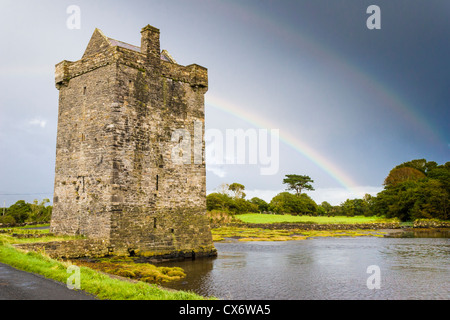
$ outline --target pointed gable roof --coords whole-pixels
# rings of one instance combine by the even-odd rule
[[[170,55],[168,51],[164,49],[163,51],[162,49],[161,55],[161,59],[165,61],[172,62],[170,63],[175,63],[175,64],[177,63],[174,58]]]
[[[137,52],[141,52],[140,47],[129,44],[121,41],[106,37],[100,29],[96,28],[91,38],[83,55],[83,58],[87,56],[95,54],[103,51],[110,47],[118,46],[123,48]],[[177,63],[173,57],[169,54],[167,50],[162,50],[161,55],[161,59],[173,63]]]
[[[106,49],[111,46],[111,44],[108,39],[103,33],[100,29],[96,28],[91,38],[83,55],[83,58],[90,55],[98,53],[105,50]]]

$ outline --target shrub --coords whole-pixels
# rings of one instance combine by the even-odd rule
[[[219,193],[212,193],[208,195],[207,194],[206,200],[207,210],[225,210],[229,209],[230,206],[233,201],[231,197],[225,194]]]
[[[264,200],[257,197],[254,197],[249,201],[253,204],[258,206],[259,213],[260,212],[265,212],[269,210],[269,204],[265,201]]]
[[[15,218],[9,215],[4,215],[6,216],[0,216],[0,223],[2,223],[4,225],[14,225],[16,224],[16,220],[14,219]]]
[[[315,214],[317,210],[317,206],[315,202],[306,194],[302,194],[298,196],[287,192],[282,192],[275,196],[271,201],[269,206],[271,210],[277,213],[305,214]]]

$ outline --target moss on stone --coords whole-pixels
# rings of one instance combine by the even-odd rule
[[[146,263],[136,263],[128,259],[115,257],[111,259],[104,258],[96,261],[86,261],[80,260],[76,262],[77,265],[84,266],[110,274],[150,283],[159,284],[172,281],[179,280],[185,277],[186,275],[183,269],[178,267],[158,267],[152,264]]]
[[[300,240],[316,237],[347,237],[370,236],[384,236],[385,232],[373,230],[311,230],[289,229],[290,230],[276,229],[248,228],[242,227],[221,227],[219,228],[212,229],[213,241],[217,242],[232,239],[236,239],[239,241],[277,241]]]

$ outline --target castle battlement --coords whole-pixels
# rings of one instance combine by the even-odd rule
[[[168,52],[164,50],[158,55],[159,59],[152,63],[146,58],[147,54],[138,47],[104,36],[100,30],[96,29],[89,43],[83,58],[74,62],[65,60],[59,63],[55,67],[55,84],[58,89],[62,85],[66,85],[68,81],[73,78],[101,67],[114,63],[121,64],[139,70],[147,70],[149,66],[154,73],[155,65],[159,65],[161,76],[174,80],[189,83],[191,86],[201,88],[206,92],[208,85],[208,78],[207,69],[197,64],[193,64],[186,66],[178,65]],[[146,28],[154,28],[148,25]]]

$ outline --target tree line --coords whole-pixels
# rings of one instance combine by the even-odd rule
[[[246,199],[245,186],[236,182],[231,184],[224,184],[220,186],[218,191],[207,195],[207,210],[218,210],[225,211],[232,214],[251,213],[275,213],[279,214],[283,213],[298,214],[316,214],[322,210],[306,193],[302,193],[302,190],[314,190],[311,183],[315,182],[309,176],[297,175],[286,175],[283,183],[288,185],[287,189],[295,191],[295,195],[289,192],[282,192],[275,196],[269,203],[258,197],[254,197],[248,200]]]
[[[207,210],[221,210],[231,214],[252,213],[267,213],[324,216],[384,216],[388,218],[398,218],[403,221],[408,221],[433,218],[443,220],[449,220],[450,204],[450,162],[440,165],[433,161],[428,161],[424,159],[416,159],[398,165],[391,170],[383,182],[384,189],[375,196],[367,194],[361,199],[348,199],[339,205],[334,206],[325,201],[318,204],[303,191],[313,191],[312,180],[309,176],[293,174],[286,175],[282,182],[287,186],[287,190],[276,195],[269,202],[257,197],[246,200],[245,186],[239,183],[225,184],[221,185],[217,191],[206,196]],[[52,207],[48,198],[41,201],[35,200],[31,204],[21,200],[7,208],[0,208],[0,223],[7,224],[30,222],[49,222],[51,218]]]
[[[325,201],[318,204],[302,190],[315,190],[311,185],[314,181],[308,176],[292,174],[286,176],[282,183],[287,185],[287,190],[294,191],[294,194],[287,191],[279,193],[268,202],[255,196],[249,200],[245,199],[245,188],[242,184],[236,183],[222,185],[217,192],[212,193],[207,196],[207,210],[220,210],[235,214],[250,212],[303,215],[328,216],[384,216],[388,218],[398,218],[403,221],[410,221],[418,219],[428,219],[432,218],[444,220],[449,220],[450,200],[450,162],[440,165],[433,161],[428,161],[424,159],[417,159],[400,164],[393,168],[384,180],[384,189],[375,196],[367,194],[361,199],[348,199],[339,205],[334,206]]]
[[[48,205],[51,201],[48,199],[43,199],[42,201],[34,200],[33,203],[29,203],[23,200],[19,200],[14,204],[7,208],[0,208],[0,223],[10,225],[27,222],[49,222],[51,218],[52,206]]]

